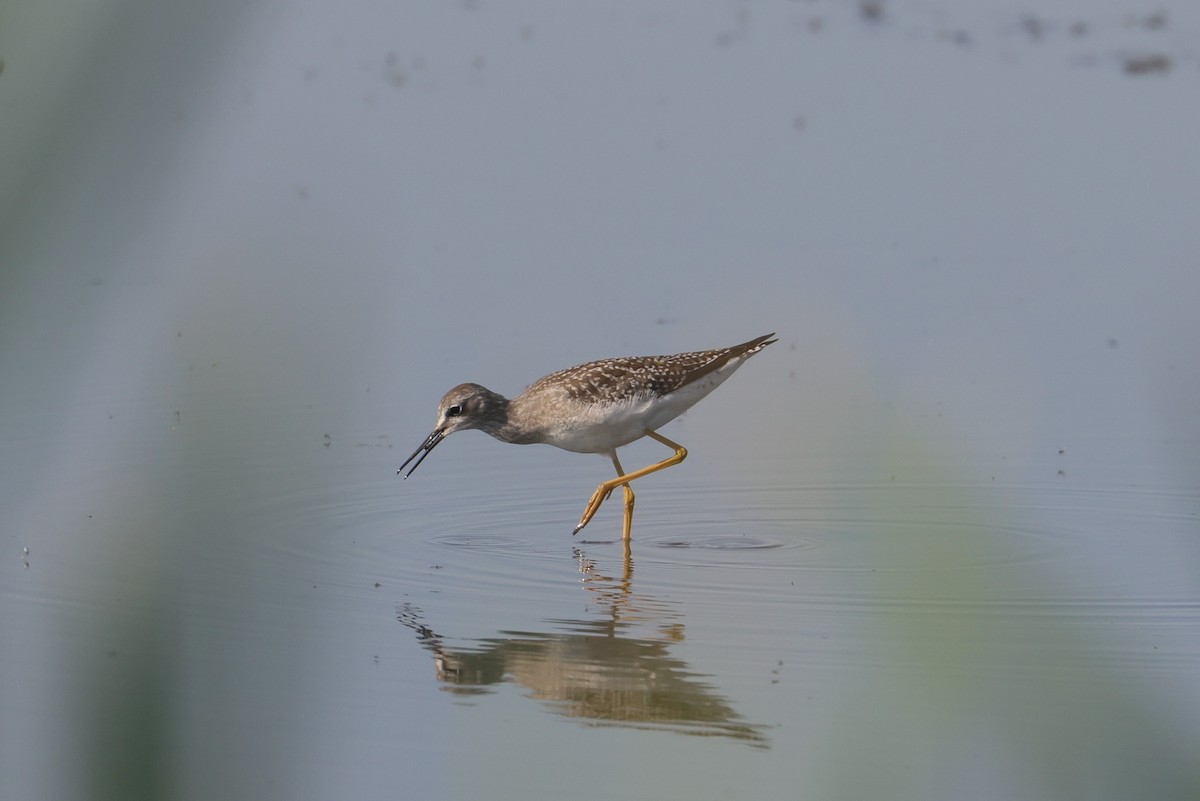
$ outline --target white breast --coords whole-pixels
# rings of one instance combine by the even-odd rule
[[[571,415],[545,432],[545,442],[568,451],[590,453],[607,453],[644,436],[647,430],[656,430],[682,414],[726,380],[746,359],[739,358],[670,394],[662,396],[641,395],[613,404],[582,406],[571,404]]]

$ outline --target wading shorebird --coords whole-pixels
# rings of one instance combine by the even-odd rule
[[[434,447],[450,434],[460,430],[479,429],[501,441],[518,444],[546,443],[568,451],[609,455],[618,476],[597,486],[573,534],[584,528],[618,485],[624,488],[623,540],[629,541],[635,500],[630,482],[685,460],[687,449],[658,433],[658,429],[677,418],[733,374],[745,361],[776,341],[770,333],[733,347],[660,356],[609,358],[580,365],[546,375],[511,400],[475,383],[463,383],[451,389],[440,400],[436,428],[400,467],[397,474],[416,458],[406,480]],[[673,449],[675,454],[659,462],[626,474],[617,456],[616,449],[647,436]]]

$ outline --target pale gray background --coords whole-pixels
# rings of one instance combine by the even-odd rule
[[[885,2],[878,20],[854,2],[223,2],[9,2],[0,12],[0,662],[0,765],[5,798],[850,798],[1196,798],[1200,744],[1200,450],[1200,157],[1200,6],[1179,2]],[[579,721],[561,713],[520,676],[469,702],[448,692],[397,610],[414,603],[426,624],[463,647],[580,627],[608,607],[582,586],[568,533],[608,462],[553,450],[504,447],[476,433],[451,439],[403,485],[393,469],[429,431],[441,392],[466,379],[512,394],[545,372],[596,357],[730,345],[771,330],[781,339],[667,433],[692,448],[690,460],[640,488],[632,583],[612,585],[650,620],[687,629],[671,653],[763,736],[765,744]],[[615,507],[602,510],[581,547],[611,577],[622,573]],[[658,446],[637,444],[626,467],[658,459]]]

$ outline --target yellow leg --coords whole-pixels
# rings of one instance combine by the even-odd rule
[[[627,542],[630,540],[632,519],[635,501],[635,495],[630,485],[626,483],[622,485],[624,492],[624,513],[623,532],[622,539]],[[614,451],[611,456],[618,477],[623,477],[626,475],[624,470],[620,463],[615,451]],[[608,495],[604,496],[607,500]]]
[[[662,461],[624,475],[614,451],[613,460],[618,472],[617,478],[601,483],[593,494],[579,523],[573,533],[577,533],[588,524],[602,503],[617,486],[624,486],[626,503],[623,539],[628,541],[630,537],[633,508],[633,493],[628,484],[632,481],[659,470],[678,464],[686,458],[687,452],[685,448],[653,431],[647,430],[646,435],[675,450],[673,455]]]

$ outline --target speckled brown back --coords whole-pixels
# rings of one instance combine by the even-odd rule
[[[564,390],[570,398],[589,402],[610,403],[638,395],[660,396],[669,394],[723,366],[733,359],[752,355],[773,342],[768,334],[735,346],[719,349],[658,356],[624,357],[604,359],[565,369],[546,375],[528,388],[523,395],[532,396],[551,389]]]

